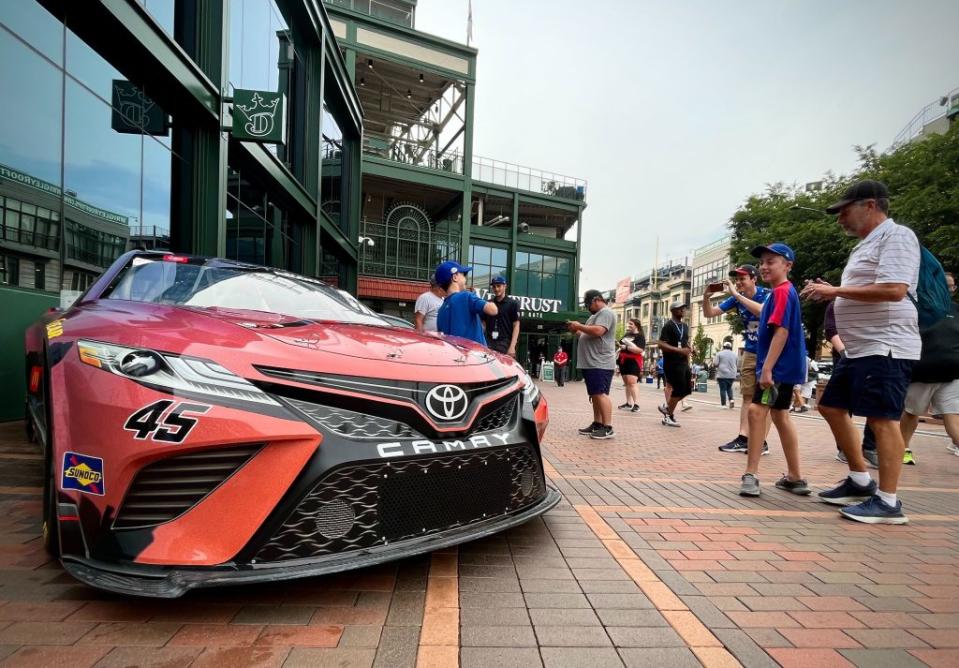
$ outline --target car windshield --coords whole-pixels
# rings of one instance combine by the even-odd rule
[[[260,311],[307,319],[384,326],[388,324],[352,297],[348,299],[335,288],[310,278],[253,266],[233,266],[215,260],[178,262],[154,258],[136,257],[118,277],[103,298],[202,308],[212,307]]]

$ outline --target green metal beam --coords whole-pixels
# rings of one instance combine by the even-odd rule
[[[465,108],[464,153],[463,167],[464,171],[464,190],[462,216],[462,231],[461,254],[464,260],[469,257],[472,203],[472,165],[475,104],[475,84],[467,83],[465,92],[466,104]]]
[[[515,192],[512,201],[512,210],[510,230],[510,252],[508,264],[508,281],[509,285],[513,285],[518,239],[519,213],[519,197]]]
[[[268,183],[275,184],[276,188],[271,190],[271,196],[277,197],[286,206],[300,210],[296,214],[316,218],[317,203],[287,168],[262,144],[232,140],[230,144],[230,150],[237,162],[241,163],[244,169],[251,169]]]
[[[140,3],[130,0],[102,0],[83,2],[70,2],[66,0],[39,0],[42,5],[63,21],[82,39],[130,80],[140,85],[149,84],[150,95],[170,114],[199,115],[209,121],[220,122],[220,88],[160,26],[149,15]],[[217,9],[223,0],[212,0],[214,7],[202,9]]]
[[[228,143],[220,129],[222,109],[217,98],[215,119],[204,119],[199,124],[175,123],[173,130],[173,147],[175,156],[172,161],[171,204],[171,246],[174,250],[222,257],[226,252],[226,199]],[[226,90],[229,52],[228,38],[229,30],[228,8],[223,0],[176,0],[174,34],[184,53],[191,58],[218,90]],[[132,2],[135,10],[140,6]]]
[[[362,162],[362,174],[380,176],[411,183],[446,189],[458,192],[464,190],[464,176],[455,173],[418,167],[368,155],[363,155]]]

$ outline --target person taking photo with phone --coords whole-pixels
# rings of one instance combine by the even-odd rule
[[[748,408],[756,389],[756,356],[758,340],[759,318],[762,306],[770,293],[769,289],[757,285],[758,272],[755,266],[750,264],[742,264],[729,272],[730,281],[709,284],[703,294],[702,307],[703,315],[708,318],[717,317],[735,308],[743,326],[744,348],[741,371],[740,388],[743,400],[740,410],[740,422],[738,436],[718,448],[722,453],[746,452],[748,437]],[[717,305],[712,304],[711,295],[725,291],[732,295]],[[768,454],[768,444],[763,442],[763,454]]]

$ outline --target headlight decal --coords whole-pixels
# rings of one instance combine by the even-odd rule
[[[234,374],[219,364],[210,360],[167,354],[147,349],[137,349],[81,339],[78,343],[78,354],[82,363],[146,385],[166,391],[279,406],[279,403],[262,390],[245,379]],[[141,363],[149,358],[155,360],[155,366]]]

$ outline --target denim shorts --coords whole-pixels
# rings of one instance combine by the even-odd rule
[[[605,369],[581,369],[588,395],[592,396],[609,394],[614,371]]]
[[[909,385],[914,361],[898,359],[889,356],[874,355],[857,358],[841,358],[836,365],[820,400],[819,405],[846,410],[855,416],[899,420],[904,409],[907,390]]]

